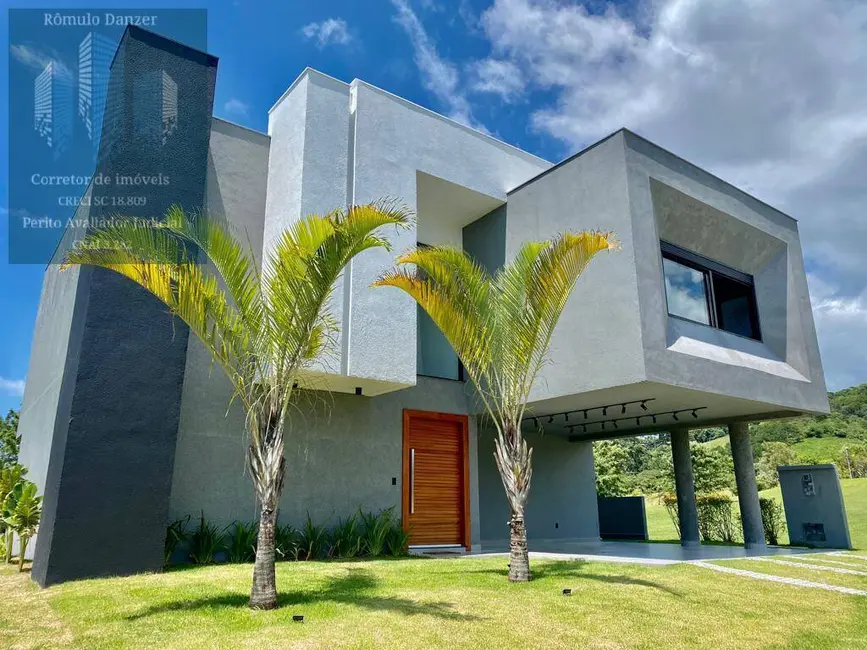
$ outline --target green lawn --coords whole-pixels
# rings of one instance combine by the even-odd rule
[[[729,439],[728,434],[720,437],[716,438],[704,443],[698,443],[710,448],[730,445],[729,444]]]
[[[867,648],[867,598],[800,588],[718,573],[695,565],[647,566],[577,562],[534,562],[535,580],[529,584],[515,585],[507,583],[504,558],[480,559],[414,559],[344,562],[282,563],[278,566],[281,608],[273,612],[251,612],[245,607],[251,570],[249,565],[188,568],[157,574],[76,582],[40,590],[10,567],[0,567],[0,648],[85,648],[89,650],[131,648],[191,649],[218,648],[395,648],[520,648],[524,649],[581,648],[803,648]],[[304,614],[305,623],[293,623],[292,614]],[[573,596],[562,596],[564,587],[573,589]]]
[[[865,444],[863,440],[849,438],[825,437],[823,438],[806,438],[790,446],[793,451],[801,458],[813,460],[817,463],[836,463],[841,449],[846,445]],[[710,448],[730,445],[729,437],[726,435],[701,444]]]
[[[806,438],[791,446],[792,450],[801,458],[807,458],[815,460],[818,463],[835,463],[843,447],[855,444],[864,444],[859,440],[854,440],[850,438],[844,438],[829,437],[825,438]]]
[[[847,479],[841,481],[853,545],[855,548],[867,549],[867,478]],[[646,498],[646,509],[649,538],[654,541],[677,540],[676,530],[663,505],[655,502],[653,498]],[[782,502],[779,487],[760,492],[761,496],[771,496]],[[782,543],[788,543],[788,536],[784,529]]]

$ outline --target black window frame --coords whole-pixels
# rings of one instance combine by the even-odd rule
[[[704,323],[671,313],[668,307],[668,297],[666,288],[666,309],[668,316],[674,318],[714,328],[732,335],[755,341],[762,342],[762,331],[757,304],[754,279],[752,275],[742,272],[661,239],[660,243],[661,257],[675,262],[699,272],[704,276],[706,288],[705,296],[710,324]],[[749,304],[750,318],[756,337],[748,336],[720,328],[716,297],[714,289],[714,274],[722,276],[729,281],[734,281],[749,288]]]

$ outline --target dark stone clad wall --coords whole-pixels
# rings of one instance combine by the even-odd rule
[[[187,327],[169,315],[164,305],[134,283],[104,269],[84,269],[79,277],[67,357],[65,367],[44,488],[45,512],[36,544],[33,577],[42,586],[79,578],[159,570],[163,563],[163,550],[188,339]],[[116,215],[159,218],[172,203],[192,211],[204,207],[208,149],[217,59],[132,26],[125,32],[112,66],[96,175],[109,176],[112,182],[92,185],[91,221]],[[135,183],[135,177],[151,179],[148,183]]]
[[[598,507],[600,534],[601,539],[620,539],[647,540],[648,536],[644,498],[643,496],[632,496],[628,497],[598,497]]]

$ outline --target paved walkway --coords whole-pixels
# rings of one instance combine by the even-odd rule
[[[761,550],[749,550],[741,546],[706,545],[690,548],[683,547],[678,544],[638,542],[600,541],[590,542],[567,542],[550,540],[530,541],[530,557],[538,559],[568,560],[577,559],[653,565],[665,565],[677,563],[765,556],[794,555],[814,552],[809,549],[771,546]],[[505,555],[508,551],[508,542],[483,543],[481,548],[463,556],[467,558]]]
[[[804,587],[836,592],[851,595],[867,596],[867,591],[823,583],[814,582],[806,580],[766,574],[725,566],[716,565],[708,562],[700,561],[693,564],[715,571],[742,576],[754,579],[792,585],[793,586]]]

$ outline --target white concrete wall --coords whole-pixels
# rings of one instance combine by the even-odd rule
[[[416,204],[416,170],[493,197],[504,198],[506,191],[549,167],[548,163],[357,80],[352,84],[355,95],[355,145],[352,201],[362,203],[386,196],[400,200],[413,209]],[[380,273],[391,265],[394,255],[381,250],[365,252],[352,263],[352,319],[349,348],[349,370],[352,375],[373,377],[410,384],[414,383],[416,370],[416,315],[413,301],[397,289],[366,290]],[[416,243],[416,233],[413,229],[393,236],[394,251],[402,251]]]
[[[504,201],[506,191],[549,167],[549,163],[358,80],[349,85],[307,69],[270,112],[269,129],[272,141],[269,165],[264,239],[266,251],[274,236],[302,215],[387,198],[399,201],[414,211],[417,205],[416,172],[423,172]],[[364,252],[349,265],[335,292],[331,308],[342,327],[337,352],[318,369],[329,377],[329,389],[350,392],[359,385],[368,396],[416,384],[416,309],[412,300],[397,289],[370,289],[370,284],[393,263],[395,256],[417,243],[415,226],[407,230],[389,233],[394,251],[374,250]],[[440,234],[450,241],[460,242],[460,229]]]

